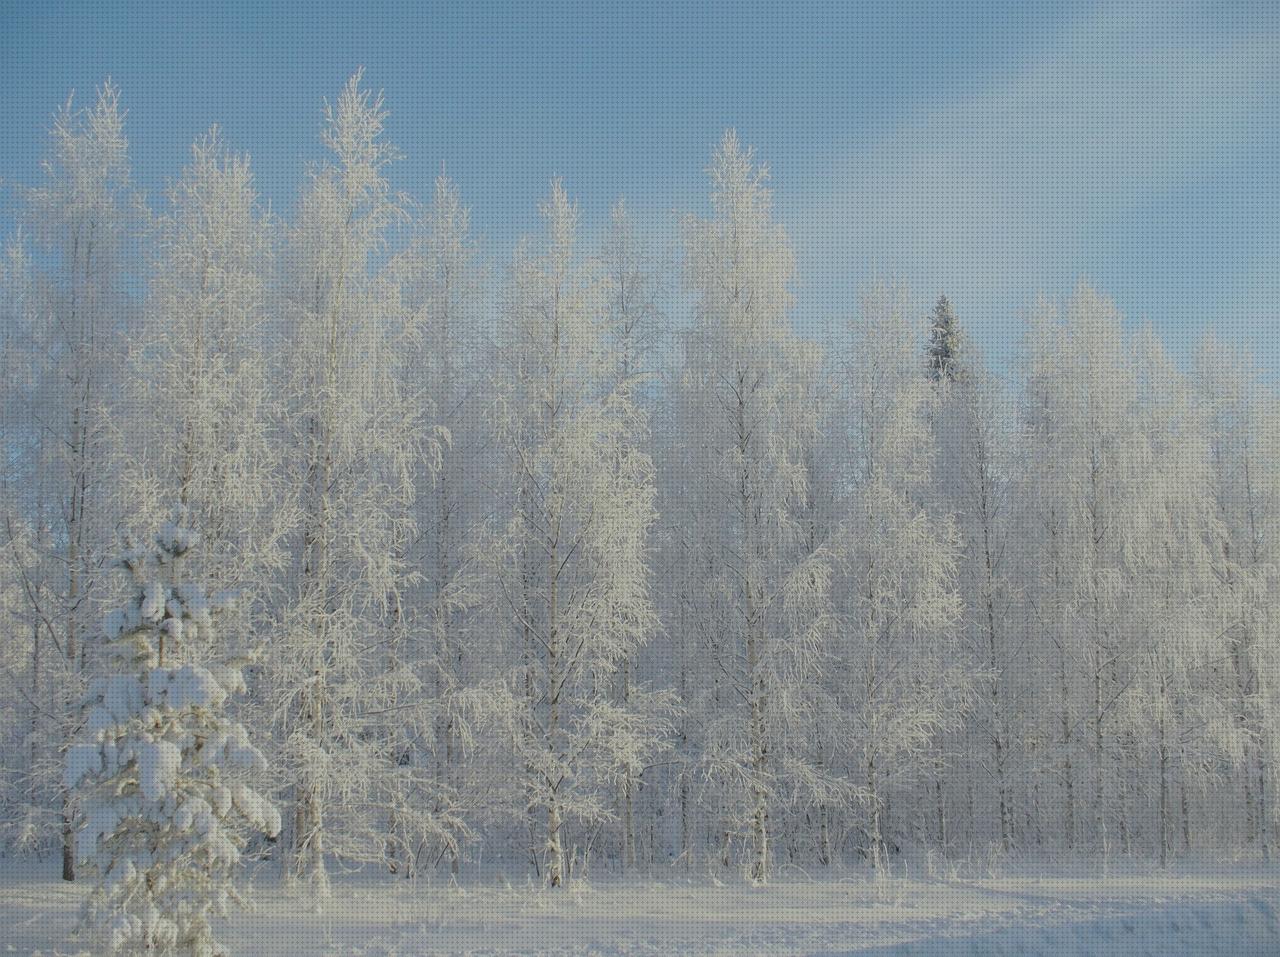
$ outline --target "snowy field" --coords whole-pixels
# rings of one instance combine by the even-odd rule
[[[320,914],[309,911],[271,879],[255,882],[256,910],[234,915],[225,938],[239,957],[282,957],[286,955],[611,955],[962,955],[1099,955],[1173,957],[1280,955],[1280,869],[1208,867],[1158,873],[1134,868],[1114,868],[1104,877],[1058,868],[971,879],[896,879],[880,887],[860,876],[827,880],[782,879],[765,889],[667,881],[599,882],[560,893],[500,884],[455,888],[391,881],[337,880],[332,903]],[[51,867],[36,870],[13,861],[3,868],[0,932],[4,953],[61,955],[91,952],[72,936],[82,886],[62,885]]]

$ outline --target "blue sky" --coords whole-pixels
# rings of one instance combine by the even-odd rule
[[[292,209],[306,161],[320,158],[321,103],[359,66],[388,99],[390,136],[407,157],[391,171],[396,187],[425,198],[442,162],[461,186],[490,259],[501,267],[515,234],[530,229],[550,176],[562,175],[588,221],[601,222],[613,198],[624,194],[660,245],[669,244],[678,212],[706,208],[704,167],[724,128],[733,125],[771,166],[778,210],[798,246],[797,321],[806,326],[853,311],[858,287],[876,276],[905,280],[924,310],[940,290],[952,295],[963,319],[997,355],[1007,355],[1018,322],[1039,293],[1062,297],[1082,275],[1112,294],[1128,317],[1156,322],[1177,353],[1210,322],[1248,343],[1274,375],[1280,368],[1280,3],[865,3],[335,4],[131,4],[109,12],[99,4],[0,2],[0,176],[7,182],[34,183],[51,113],[73,88],[82,100],[109,74],[122,89],[137,180],[153,200],[185,161],[191,140],[216,121],[234,147],[252,155],[262,195],[280,212]],[[10,193],[0,200],[0,227],[12,224],[14,205]]]

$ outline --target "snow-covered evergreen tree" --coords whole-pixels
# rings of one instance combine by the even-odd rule
[[[250,781],[266,769],[265,759],[242,724],[228,714],[229,697],[245,689],[242,667],[248,662],[236,638],[220,632],[216,623],[227,596],[207,595],[203,583],[183,577],[181,560],[198,544],[198,534],[179,521],[164,528],[153,547],[129,548],[120,562],[132,575],[133,594],[122,607],[108,614],[89,654],[93,672],[83,709],[81,730],[66,755],[65,785],[75,793],[78,810],[77,857],[93,866],[99,879],[86,905],[85,922],[96,945],[113,954],[177,954],[208,957],[221,952],[211,924],[237,896],[235,882],[247,841],[255,833],[274,838],[280,829],[279,811]]]

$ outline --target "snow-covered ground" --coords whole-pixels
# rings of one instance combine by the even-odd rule
[[[224,936],[239,957],[295,955],[425,955],[429,954],[716,955],[987,955],[1248,957],[1280,954],[1280,870],[1251,867],[1199,867],[1159,872],[1135,868],[1111,868],[1105,876],[1083,868],[1010,869],[1003,877],[895,880],[881,887],[859,876],[813,880],[792,876],[764,889],[673,881],[601,881],[559,893],[500,883],[463,888],[354,878],[336,880],[333,900],[318,915],[263,876],[254,886],[255,910],[234,915]],[[83,886],[62,885],[52,868],[0,861],[0,952],[49,955],[87,952],[71,935]]]

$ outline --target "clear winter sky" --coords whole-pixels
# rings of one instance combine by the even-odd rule
[[[1061,298],[1082,274],[1113,295],[1128,317],[1154,321],[1179,353],[1207,322],[1247,340],[1273,375],[1280,372],[1280,8],[1276,0],[1205,3],[772,3],[390,4],[320,0],[294,6],[263,2],[99,4],[0,0],[0,175],[8,182],[35,183],[51,114],[73,88],[82,100],[109,74],[123,90],[137,180],[155,205],[195,136],[219,122],[230,145],[252,154],[262,195],[281,213],[293,208],[306,160],[320,158],[321,105],[359,65],[388,98],[390,136],[407,156],[390,174],[396,187],[426,198],[443,161],[462,189],[490,259],[501,268],[515,233],[530,230],[550,176],[561,175],[588,223],[601,223],[614,197],[624,194],[654,237],[671,240],[677,211],[706,209],[705,165],[724,128],[733,125],[772,167],[777,207],[799,250],[797,321],[805,325],[852,311],[858,287],[875,276],[905,279],[923,309],[945,289],[965,321],[1000,355],[1038,292]],[[13,223],[14,199],[8,190],[0,201],[0,228]]]

